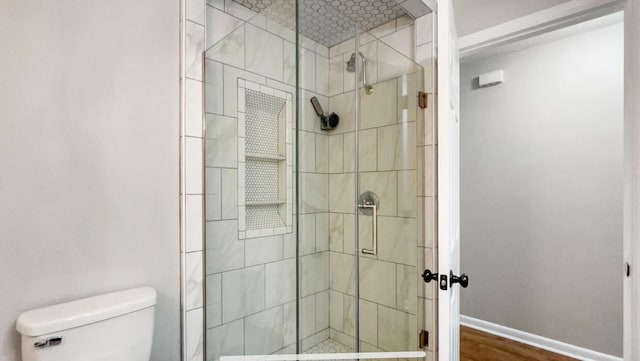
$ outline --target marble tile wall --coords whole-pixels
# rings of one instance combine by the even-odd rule
[[[239,225],[238,198],[228,196],[244,185],[245,173],[238,166],[238,143],[241,136],[238,126],[239,105],[237,98],[238,79],[296,96],[295,33],[266,18],[247,9],[230,0],[220,1],[208,0],[205,6],[206,32],[204,66],[205,81],[204,184],[206,243],[206,292],[205,303],[207,360],[215,360],[222,355],[296,353],[296,228],[284,234],[244,239],[238,235]],[[329,50],[321,45],[303,37],[300,58],[301,104],[298,136],[300,140],[299,154],[292,150],[287,151],[286,158],[294,160],[299,155],[300,199],[293,202],[299,202],[300,252],[300,339],[303,350],[309,348],[329,338],[329,186],[328,135],[320,130],[319,121],[308,101],[314,95],[327,109],[328,99]],[[287,172],[287,184],[296,184],[295,173]]]
[[[180,244],[182,276],[181,289],[182,352],[181,360],[200,361],[204,360],[204,312],[205,294],[203,286],[204,282],[204,244],[203,235],[204,221],[203,146],[203,107],[203,54],[205,47],[205,0],[184,0],[181,4],[181,67],[180,71],[181,93],[180,135],[181,158],[180,180],[181,240]],[[210,212],[222,215],[223,211],[220,207],[212,207]],[[219,172],[212,175],[222,180],[223,174]],[[223,196],[218,192],[217,199],[222,200]]]
[[[434,204],[433,181],[433,108],[422,110],[417,108],[416,97],[419,88],[432,92],[432,59],[428,49],[431,45],[431,14],[414,21],[403,17],[360,36],[360,50],[368,60],[368,82],[374,85],[374,93],[368,96],[360,89],[360,145],[359,150],[360,191],[373,190],[381,199],[378,217],[378,253],[376,257],[360,255],[360,319],[361,349],[365,351],[393,351],[418,349],[418,330],[427,329],[433,337],[435,330],[433,288],[424,286],[419,276],[426,265],[432,265]],[[329,230],[330,268],[329,291],[330,315],[330,337],[346,345],[355,345],[354,295],[355,291],[355,218],[353,212],[355,174],[354,160],[355,150],[355,75],[346,71],[345,63],[351,55],[356,41],[352,39],[329,49],[329,109],[341,116],[341,125],[329,135]],[[360,247],[369,247],[372,241],[372,217],[360,216]],[[429,360],[434,358],[433,341],[427,349]],[[412,61],[414,60],[424,68],[424,77]]]

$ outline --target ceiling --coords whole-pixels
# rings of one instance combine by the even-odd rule
[[[569,0],[453,0],[453,4],[456,16],[456,20],[458,36],[463,36],[515,19],[565,2]]]
[[[405,11],[398,0],[305,0],[300,2],[299,10],[300,16],[300,30],[302,34],[315,41],[328,47],[335,45],[355,36],[356,25],[362,31],[367,31],[405,15]],[[236,2],[289,28],[293,28],[295,16],[295,3],[290,0],[233,0]]]

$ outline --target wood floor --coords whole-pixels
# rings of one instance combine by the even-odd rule
[[[576,361],[576,359],[557,354],[531,346],[514,341],[467,327],[461,326],[460,338],[461,340],[461,361]]]

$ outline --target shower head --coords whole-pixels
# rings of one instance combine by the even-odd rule
[[[346,69],[347,71],[352,73],[356,71],[356,63],[355,65],[356,59],[356,52],[352,53],[350,58],[349,61],[345,64],[347,64]],[[363,61],[365,60],[364,56],[360,51],[358,54]]]

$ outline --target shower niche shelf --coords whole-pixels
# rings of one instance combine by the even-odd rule
[[[238,79],[238,115],[239,155],[238,160],[239,178],[238,197],[239,213],[238,230],[240,239],[261,237],[292,232],[292,150],[292,95],[266,86]]]

